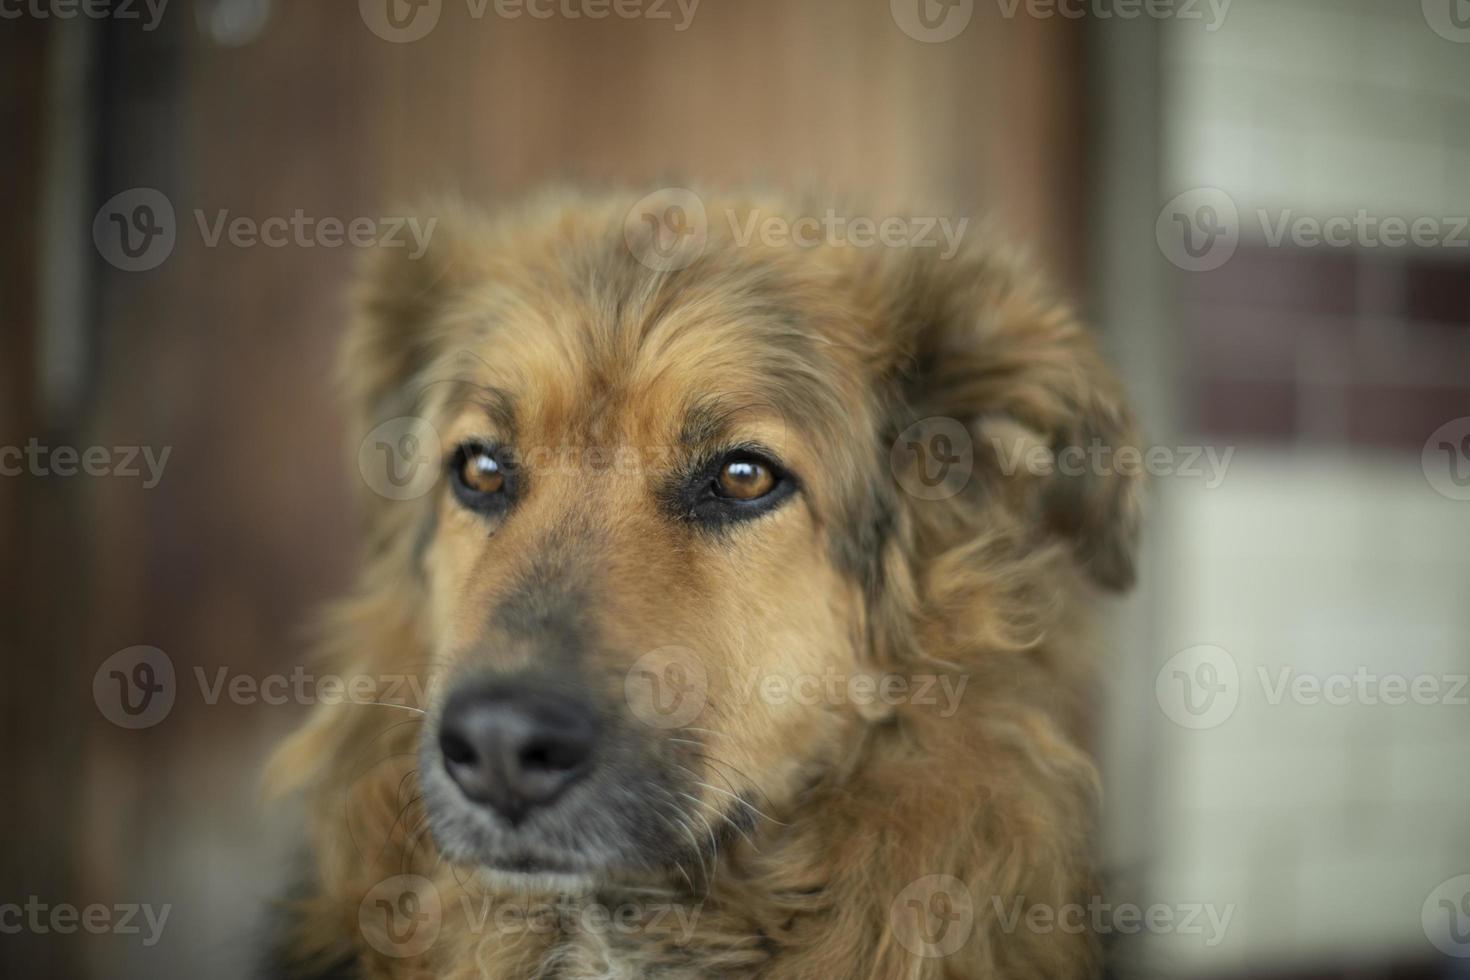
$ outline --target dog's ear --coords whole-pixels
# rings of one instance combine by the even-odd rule
[[[1133,421],[1111,371],[1106,367],[1087,328],[1014,258],[977,250],[946,258],[921,249],[901,258],[903,270],[884,284],[898,346],[889,381],[899,417],[893,420],[895,434],[918,420],[935,417],[955,420],[971,438],[977,480],[953,501],[959,507],[985,493],[1009,495],[1041,532],[1070,540],[1081,565],[1103,586],[1121,590],[1133,584],[1139,519],[1140,467],[1130,465],[1139,445]],[[1131,446],[1126,466],[1116,452]]]
[[[417,397],[411,387],[430,363],[443,312],[465,278],[464,259],[456,243],[464,234],[452,227],[443,227],[435,218],[415,218],[426,241],[419,248],[379,246],[367,254],[355,292],[354,316],[342,349],[340,375],[358,437],[379,423],[414,412]]]

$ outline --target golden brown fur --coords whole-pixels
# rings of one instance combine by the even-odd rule
[[[366,498],[368,548],[358,590],[331,617],[322,656],[340,675],[422,676],[431,715],[448,679],[470,669],[523,670],[536,656],[485,619],[534,573],[573,578],[599,637],[585,670],[610,698],[634,657],[671,643],[694,651],[709,679],[709,708],[686,730],[650,734],[657,758],[699,776],[666,829],[674,868],[594,876],[561,902],[679,906],[697,917],[688,933],[642,921],[624,929],[530,930],[475,922],[482,905],[538,902],[534,880],[511,885],[440,854],[418,795],[420,716],[385,708],[325,705],[276,758],[275,779],[306,792],[312,817],[310,863],[286,918],[288,975],[389,977],[930,978],[1076,978],[1101,972],[1097,937],[1006,928],[996,910],[1020,900],[1053,908],[1091,896],[1096,772],[1082,746],[1089,673],[1089,610],[1098,589],[1130,583],[1137,487],[1123,476],[1038,476],[1001,465],[1015,447],[1133,443],[1130,418],[1089,336],[1045,287],[1005,255],[973,242],[950,260],[921,249],[737,245],[723,215],[813,213],[783,201],[708,194],[709,244],[687,269],[653,272],[630,254],[623,220],[636,195],[558,193],[489,219],[449,204],[423,260],[385,252],[374,262],[344,360],[355,438],[396,415],[431,420],[447,449],[485,424],[484,390],[513,391],[516,440],[525,447],[635,449],[639,466],[529,465],[536,489],[490,534],[440,487],[414,501]],[[760,520],[711,538],[669,521],[651,489],[691,410],[778,451],[802,480],[799,496]],[[803,706],[738,695],[747,677],[830,672],[966,677],[958,712],[908,702],[878,711],[845,703]],[[948,500],[917,500],[890,471],[890,445],[914,421],[937,416],[961,420],[974,438],[974,475]],[[436,942],[418,955],[386,956],[363,939],[358,906],[379,882],[403,873],[428,877],[442,902]],[[908,884],[937,873],[963,881],[973,906],[974,930],[958,951],[920,956],[893,909]]]

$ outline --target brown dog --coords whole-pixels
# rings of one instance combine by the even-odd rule
[[[1100,972],[1097,936],[1028,929],[1015,910],[1088,902],[1097,774],[1082,746],[1090,607],[1098,589],[1130,584],[1137,509],[1136,481],[1117,473],[1050,470],[1062,448],[1133,443],[1131,420],[1086,331],[1014,261],[972,242],[951,257],[929,248],[776,241],[739,230],[818,213],[780,202],[713,195],[680,197],[553,194],[495,220],[445,210],[425,256],[379,252],[344,360],[354,419],[368,445],[432,467],[423,487],[372,494],[361,587],[333,616],[324,652],[334,671],[370,682],[368,700],[395,701],[389,683],[422,692],[422,711],[324,705],[275,760],[281,782],[306,788],[313,818],[311,865],[287,914],[280,975],[391,977],[1073,978]]]

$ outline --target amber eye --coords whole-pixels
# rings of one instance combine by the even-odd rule
[[[466,453],[460,468],[460,479],[467,488],[476,492],[489,494],[497,492],[503,487],[504,479],[499,462],[492,456],[482,450],[473,450]]]
[[[467,508],[487,513],[500,510],[505,506],[510,490],[507,451],[473,443],[459,446],[450,462],[451,483],[456,497]]]
[[[717,491],[721,496],[738,500],[755,500],[771,492],[777,481],[769,467],[757,460],[748,458],[737,458],[727,462],[721,467],[716,480]]]
[[[769,453],[758,447],[728,447],[690,471],[681,486],[665,491],[665,498],[673,516],[712,530],[718,530],[742,522],[754,520],[770,512],[795,495],[799,489],[799,480]]]

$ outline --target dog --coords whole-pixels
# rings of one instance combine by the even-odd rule
[[[1134,473],[1051,466],[1066,448],[1135,444],[1134,421],[1089,332],[1023,260],[983,239],[949,254],[904,242],[869,245],[740,233],[816,213],[806,201],[759,193],[556,191],[487,214],[447,201],[423,256],[383,247],[368,262],[342,368],[358,458],[424,466],[426,488],[364,490],[365,556],[355,592],[326,616],[321,661],[348,679],[370,679],[353,703],[322,705],[272,760],[274,790],[305,794],[310,841],[299,884],[282,907],[271,975],[293,977],[674,978],[1082,978],[1102,973],[1101,938],[1086,929],[1033,930],[1014,912],[1085,904],[1098,888],[1094,850],[1099,777],[1087,749],[1099,603],[1133,583],[1141,488]]]

